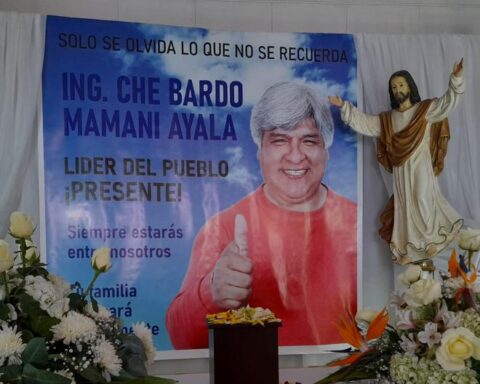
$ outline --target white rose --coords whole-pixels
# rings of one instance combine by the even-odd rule
[[[92,257],[92,267],[96,270],[100,272],[104,272],[108,271],[111,267],[110,248],[106,247],[102,247],[95,250]]]
[[[407,267],[405,271],[398,276],[398,278],[402,283],[408,287],[409,286],[413,283],[419,280],[421,275],[422,270],[420,266],[415,264],[412,264]]]
[[[369,323],[378,315],[380,311],[378,310],[373,309],[369,308],[365,308],[357,312],[355,319],[357,323],[361,323],[361,322],[365,323]]]
[[[480,250],[480,230],[468,228],[461,230],[458,236],[458,244],[461,249],[472,251],[476,251]]]
[[[450,371],[461,370],[465,368],[465,360],[472,358],[480,361],[480,339],[469,330],[460,326],[460,328],[449,329],[442,335],[441,344],[436,353],[436,359],[443,369]]]
[[[31,218],[22,212],[16,211],[11,214],[10,219],[10,231],[11,235],[17,238],[29,238],[32,234],[34,230],[34,226]]]
[[[441,284],[431,278],[419,280],[412,284],[405,292],[404,299],[407,304],[412,307],[418,307],[429,304],[438,299],[442,296],[441,289]]]
[[[6,271],[12,267],[13,265],[13,258],[9,251],[9,246],[7,242],[3,240],[0,240],[0,273],[2,273]]]

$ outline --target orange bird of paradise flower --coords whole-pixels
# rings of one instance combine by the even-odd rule
[[[464,287],[459,288],[455,294],[455,301],[458,306],[463,296],[465,298],[467,303],[468,307],[475,307],[474,301],[470,299],[471,293],[470,286],[476,281],[477,277],[477,270],[472,266],[472,272],[469,277],[462,267],[460,265],[458,261],[457,256],[455,249],[453,249],[450,257],[448,266],[449,272],[452,278],[456,278],[460,276],[463,280],[465,285]]]
[[[380,311],[370,324],[365,335],[361,335],[354,317],[350,312],[345,316],[342,317],[337,327],[340,334],[345,341],[357,349],[357,350],[345,358],[331,362],[327,365],[331,367],[338,366],[343,366],[351,364],[357,361],[372,350],[368,344],[369,341],[376,339],[382,335],[388,323],[388,314],[385,308],[381,311]]]
[[[466,285],[471,284],[472,284],[476,281],[477,277],[477,272],[475,268],[473,267],[473,271],[470,276],[469,278],[466,273],[460,265],[458,261],[457,256],[455,249],[453,249],[449,261],[449,272],[452,278],[457,278],[455,277],[461,276],[464,281]]]

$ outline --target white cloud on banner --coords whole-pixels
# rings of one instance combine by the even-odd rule
[[[228,147],[224,150],[228,157],[229,169],[229,173],[225,180],[231,184],[236,184],[244,188],[248,191],[253,191],[258,184],[258,178],[248,170],[248,168],[244,166],[242,160],[243,156],[243,148],[239,146],[233,147]]]
[[[336,94],[341,95],[351,95],[355,91],[355,77],[349,76],[349,82],[347,86],[323,79],[324,69],[315,64],[309,65],[299,78],[295,74],[295,69],[300,62],[258,59],[258,46],[274,46],[275,57],[278,57],[278,47],[308,47],[310,40],[308,34],[280,33],[224,32],[209,31],[201,29],[175,28],[147,25],[141,25],[140,30],[148,38],[162,39],[166,42],[172,41],[175,47],[176,54],[171,53],[142,55],[123,51],[116,53],[116,57],[124,62],[124,70],[128,71],[134,60],[146,61],[155,68],[171,77],[177,77],[184,85],[189,78],[196,87],[199,80],[221,80],[226,82],[239,81],[243,84],[243,106],[250,107],[254,105],[265,89],[279,81],[295,81],[301,83],[307,83],[319,93],[321,99],[325,100],[328,95]],[[229,57],[221,57],[205,56],[203,49],[206,44],[215,44],[218,50],[220,44],[228,42]],[[253,54],[252,58],[235,57],[236,46],[248,46],[253,46]],[[187,46],[194,41],[199,50],[195,56],[180,54],[181,41]],[[190,105],[182,108],[198,111],[198,107]]]
[[[357,98],[357,72],[355,67],[352,67],[349,72],[348,77],[349,82],[348,84],[346,96],[347,100],[356,100]]]

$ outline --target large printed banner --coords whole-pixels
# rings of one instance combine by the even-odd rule
[[[307,345],[334,344],[341,341],[330,328],[332,313],[357,304],[357,142],[354,134],[340,122],[339,111],[328,105],[327,95],[338,95],[355,103],[356,91],[356,53],[351,34],[237,33],[120,22],[48,17],[43,80],[45,217],[47,262],[50,270],[85,286],[91,279],[90,259],[95,248],[110,246],[113,268],[97,280],[92,295],[124,321],[126,333],[133,322],[143,321],[151,328],[157,350],[207,348],[205,313],[221,309],[222,300],[272,308],[283,321],[280,331],[280,345]],[[221,284],[221,274],[232,276],[227,294]],[[331,111],[335,130],[331,147],[328,130]],[[251,126],[259,128],[258,145],[253,140]]]

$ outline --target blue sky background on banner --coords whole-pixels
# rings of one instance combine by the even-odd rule
[[[98,280],[97,287],[105,291],[97,298],[123,318],[126,324],[141,320],[154,327],[157,350],[167,350],[172,348],[164,327],[164,315],[169,303],[178,291],[188,264],[190,251],[195,234],[207,218],[240,199],[260,185],[262,180],[256,157],[256,147],[251,139],[249,125],[251,108],[267,87],[279,81],[294,81],[307,84],[316,90],[322,99],[334,94],[356,102],[356,54],[352,35],[335,34],[289,34],[216,32],[202,29],[160,26],[131,23],[48,17],[44,72],[44,139],[47,245],[47,261],[52,272],[60,273],[70,280],[88,284],[91,273],[85,247],[96,248],[107,244],[119,254],[129,249],[142,253],[142,257],[114,257],[112,270]],[[74,130],[65,135],[64,108],[73,116],[78,113],[85,123],[89,113],[96,116],[100,125],[102,110],[110,116],[117,110],[121,121],[128,112],[135,118],[138,112],[156,114],[159,120],[159,138],[151,138],[80,136]],[[338,111],[334,111],[336,131],[325,180],[334,190],[353,200],[357,200],[356,136],[340,122]],[[180,79],[184,88],[189,78],[196,87],[199,80],[240,82],[243,90],[242,106],[218,106],[172,105],[169,101],[169,78]],[[102,181],[113,182],[168,182],[174,185],[174,202],[163,201],[102,201],[98,190],[87,198],[83,190],[73,197],[71,188],[72,182],[97,184]],[[173,113],[192,118],[195,125],[203,117],[207,128],[221,135],[230,114],[237,140],[195,140],[169,136]],[[349,63],[322,63],[280,60],[277,50],[281,47],[306,47],[345,50]],[[210,163],[217,174],[219,161],[227,161],[228,177],[188,177],[176,175],[170,170],[164,173],[163,160],[192,160]],[[160,91],[152,97],[160,103],[119,101],[117,83],[120,76],[126,76],[130,83],[134,78],[155,78],[154,85]],[[102,96],[97,100],[93,91],[90,98],[64,97],[63,73],[73,73],[76,79],[94,74]],[[66,174],[65,158],[72,173],[75,158],[109,157],[115,160],[115,174]],[[122,172],[123,158],[141,158],[149,161],[152,175],[127,175]],[[125,236],[112,238],[81,238],[82,230],[92,228],[124,231]],[[132,236],[132,231],[149,228],[165,229],[161,238],[140,238]],[[175,52],[146,52],[146,46],[152,38],[158,44],[171,42]],[[253,57],[235,57],[235,45],[253,47]],[[222,43],[230,49],[218,57],[206,55],[204,49],[213,46],[218,50]],[[273,46],[273,59],[258,59],[259,46]],[[198,48],[197,55],[181,53],[182,41],[185,49],[195,42]],[[162,257],[143,257],[145,246],[161,253]],[[212,113],[215,128],[209,127]],[[112,50],[114,40],[118,43],[117,50]],[[65,196],[67,186],[69,190],[68,203]]]

